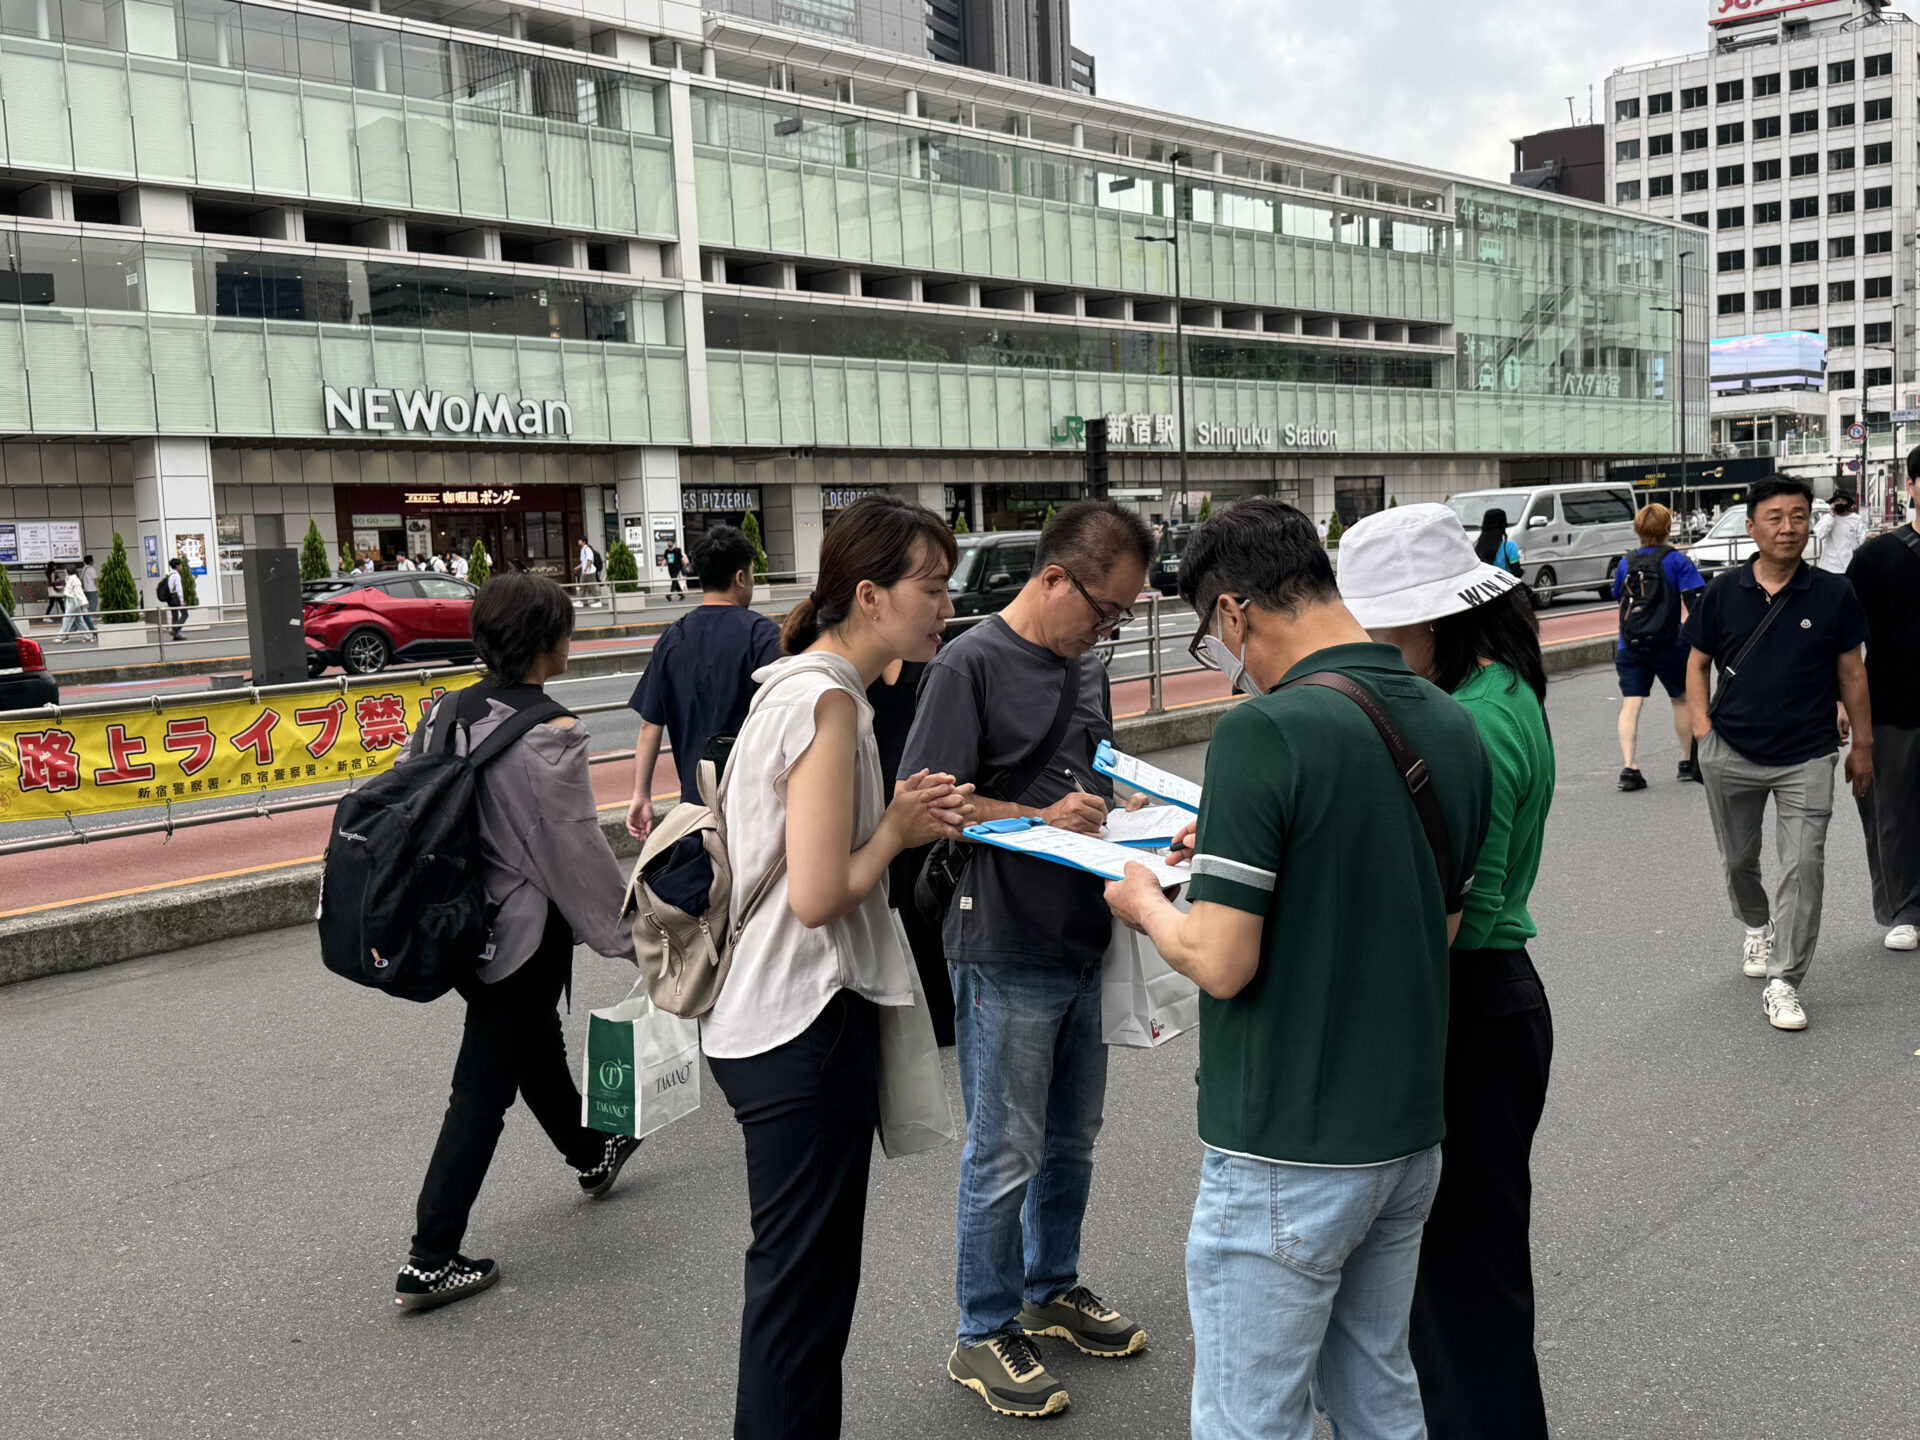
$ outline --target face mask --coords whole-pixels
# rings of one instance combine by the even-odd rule
[[[1216,636],[1208,635],[1201,642],[1202,650],[1228,679],[1233,692],[1254,695],[1261,693],[1247,674],[1243,658],[1234,654],[1224,640]]]

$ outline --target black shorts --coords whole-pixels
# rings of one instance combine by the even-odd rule
[[[1670,699],[1679,700],[1685,697],[1690,647],[1677,640],[1663,651],[1648,654],[1624,648],[1616,650],[1616,670],[1623,697],[1645,698],[1651,695],[1654,679],[1658,678]]]

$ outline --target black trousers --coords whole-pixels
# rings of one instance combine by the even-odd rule
[[[1452,954],[1450,1022],[1445,1077],[1445,1136],[1441,1182],[1423,1237],[1411,1321],[1411,1349],[1420,1384],[1430,1440],[1542,1440],[1548,1432],[1534,1345],[1535,1304],[1530,1252],[1530,1147],[1544,1107],[1552,1056],[1552,1020],[1543,987],[1526,951],[1463,951]]]
[[[753,1235],[745,1259],[745,1304],[742,1318],[734,1440],[828,1440],[841,1434],[843,1362],[858,1289],[869,1171],[878,1113],[878,1010],[870,1001],[841,989],[802,1035],[763,1054],[743,1059],[709,1059],[708,1064],[744,1131]]]
[[[417,1231],[412,1242],[412,1258],[433,1267],[458,1253],[472,1207],[482,1187],[504,1125],[504,1117],[518,1092],[562,1156],[576,1169],[589,1168],[602,1158],[606,1135],[580,1125],[581,1101],[570,1067],[556,1003],[571,981],[572,930],[557,907],[550,904],[546,928],[535,952],[517,971],[492,985],[464,979],[457,988],[467,1002],[464,1033],[454,1069],[449,1103],[417,1203]]]

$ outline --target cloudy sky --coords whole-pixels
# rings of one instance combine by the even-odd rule
[[[1620,66],[1706,49],[1706,5],[1700,0],[1230,0],[1073,0],[1072,39],[1096,55],[1100,93],[1139,104],[1470,175],[1504,180],[1511,169],[1511,138],[1567,123],[1567,96],[1573,95],[1579,120],[1587,119],[1589,84],[1597,119],[1607,75]]]

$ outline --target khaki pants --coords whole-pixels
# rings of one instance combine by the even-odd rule
[[[1753,763],[1712,732],[1700,743],[1698,759],[1713,828],[1722,855],[1733,913],[1752,929],[1774,922],[1777,936],[1767,975],[1798,987],[1808,971],[1819,936],[1824,892],[1824,852],[1831,815],[1837,752],[1790,766],[1764,766]],[[1770,905],[1761,877],[1760,852],[1767,797],[1774,798],[1776,847],[1780,868]]]

